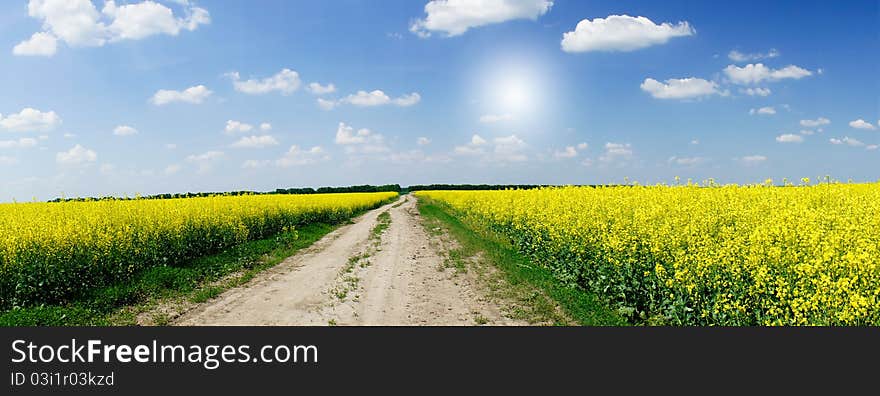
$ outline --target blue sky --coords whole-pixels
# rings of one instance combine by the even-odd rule
[[[621,183],[625,177],[645,183],[687,179],[745,183],[830,175],[840,180],[875,181],[880,177],[880,101],[878,91],[880,7],[876,1],[777,1],[773,2],[496,0],[470,1],[185,1],[22,0],[0,2],[0,143],[0,201],[46,199],[61,196],[126,195],[192,191],[271,190],[281,187],[400,183]]]

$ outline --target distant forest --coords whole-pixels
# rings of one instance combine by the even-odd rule
[[[230,196],[245,195],[280,194],[313,194],[336,193],[377,192],[390,192],[407,193],[411,191],[428,190],[493,190],[516,189],[531,189],[541,187],[541,185],[519,185],[511,184],[505,185],[475,184],[441,184],[417,185],[402,187],[398,184],[376,185],[360,185],[336,187],[321,187],[316,189],[311,187],[299,188],[280,188],[273,191],[260,192],[254,191],[203,192],[169,193],[144,196],[126,197],[89,197],[67,198],[56,198],[48,202],[111,200],[152,199],[168,199],[202,197],[222,195]]]

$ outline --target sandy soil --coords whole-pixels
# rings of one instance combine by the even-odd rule
[[[505,317],[500,308],[483,293],[475,278],[443,268],[442,244],[432,243],[421,222],[413,197],[405,196],[399,201],[374,210],[356,219],[354,223],[335,230],[310,247],[259,275],[246,285],[230,290],[179,317],[175,324],[180,325],[518,325],[526,324]],[[379,236],[370,231],[380,222],[380,214],[387,211],[390,215],[390,225]]]

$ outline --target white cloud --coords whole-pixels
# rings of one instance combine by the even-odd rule
[[[577,145],[577,149],[580,150],[585,150],[589,147],[587,143],[586,142],[582,142]]]
[[[813,128],[818,127],[823,125],[827,125],[831,123],[832,122],[828,119],[823,117],[819,117],[818,119],[814,120],[800,120],[800,125],[804,127]]]
[[[374,90],[370,92],[361,90],[354,94],[351,94],[339,100],[326,100],[318,97],[317,102],[322,109],[326,110],[330,110],[341,104],[349,104],[361,107],[368,107],[381,106],[390,104],[394,104],[401,107],[406,107],[414,105],[420,102],[421,98],[420,94],[416,93],[412,93],[393,99],[386,94],[381,90]]]
[[[13,54],[21,56],[51,56],[55,54],[57,50],[57,39],[51,34],[44,32],[37,32],[32,35],[30,39],[21,42],[13,47]]]
[[[31,138],[20,138],[16,140],[10,140],[0,141],[0,149],[11,148],[28,148],[36,146],[38,143],[37,139]]]
[[[766,53],[742,53],[736,50],[731,50],[728,54],[729,59],[735,62],[745,62],[758,60],[778,57],[781,54],[775,49],[771,49]]]
[[[668,163],[680,166],[696,166],[706,162],[709,159],[702,157],[681,157],[673,156],[668,159]]]
[[[138,134],[138,130],[130,126],[124,125],[120,125],[113,129],[113,134],[117,136],[128,136]]]
[[[252,136],[244,137],[240,138],[237,142],[233,143],[230,147],[237,148],[263,148],[278,145],[279,143],[273,136],[269,135],[264,135],[262,136]]]
[[[451,37],[465,33],[468,29],[501,22],[520,19],[528,19],[535,20],[549,10],[554,2],[549,0],[432,0],[425,5],[424,10],[427,15],[424,19],[419,19],[411,23],[409,30],[421,37],[428,37],[433,32],[442,32]]]
[[[749,165],[756,165],[764,162],[768,159],[766,156],[762,155],[749,155],[741,158],[740,159],[744,164]]]
[[[830,143],[837,145],[844,145],[842,144],[848,145],[852,147],[862,147],[866,145],[864,143],[856,139],[848,137],[845,137],[841,139],[833,138],[829,139]]]
[[[206,10],[196,7],[189,7],[187,11],[189,15],[186,19],[176,18],[173,14],[172,10],[165,6],[151,1],[146,1],[139,3],[116,6],[115,1],[107,1],[101,12],[114,20],[107,28],[111,41],[128,39],[136,40],[159,34],[164,34],[175,36],[183,29],[193,31],[200,25],[210,23],[210,16]]]
[[[77,165],[97,161],[97,155],[95,151],[86,148],[78,144],[69,150],[64,152],[58,152],[56,155],[56,162],[63,165]]]
[[[18,159],[13,157],[7,156],[0,156],[0,165],[8,166],[10,165],[14,165],[18,163]]]
[[[421,96],[417,93],[409,93],[411,94],[401,96],[397,98],[392,102],[397,105],[402,107],[406,107],[414,105],[420,102]]]
[[[73,138],[74,138],[78,135],[71,133],[68,132],[63,134],[63,137],[68,139]]]
[[[355,131],[353,127],[347,125],[340,121],[335,137],[335,144],[346,146],[346,152],[351,153],[365,153],[363,154],[386,152],[389,150],[384,141],[384,137],[380,134],[374,133],[368,129],[364,128]]]
[[[165,144],[165,148],[171,150],[173,150],[177,148],[177,144],[171,143],[167,143],[169,144]]]
[[[459,155],[466,155],[470,156],[477,155],[481,155],[485,153],[485,150],[481,147],[487,145],[488,142],[483,138],[476,134],[474,134],[468,144],[463,146],[457,146],[454,148],[453,153]]]
[[[315,82],[311,82],[308,86],[309,91],[314,94],[318,95],[322,95],[332,93],[336,91],[336,87],[331,83],[323,86],[319,83]]]
[[[107,43],[125,40],[136,40],[159,34],[177,36],[181,30],[195,30],[198,26],[210,23],[210,15],[206,10],[189,4],[183,4],[186,17],[182,18],[176,17],[171,9],[153,1],[146,1],[118,6],[111,0],[104,3],[103,9],[99,12],[91,0],[30,0],[28,7],[28,15],[42,21],[42,31],[15,46],[13,52],[17,55],[37,55],[50,56],[55,53],[56,43],[59,39],[71,46],[102,46]]]
[[[633,17],[626,15],[611,15],[605,18],[584,19],[579,22],[574,31],[564,33],[561,43],[563,51],[570,52],[605,51],[631,51],[655,45],[664,44],[673,38],[693,35],[697,32],[686,22],[680,22],[674,25],[667,22],[658,25],[646,17]]]
[[[225,75],[232,79],[235,90],[243,93],[255,95],[269,93],[274,91],[278,91],[283,95],[289,95],[298,89],[301,83],[299,74],[295,71],[286,68],[270,77],[259,79],[251,79],[242,81],[238,72],[230,72]]]
[[[764,97],[768,96],[773,92],[768,88],[755,87],[757,88],[752,88],[740,89],[740,92],[746,94],[750,96],[759,96]]]
[[[790,65],[780,69],[773,69],[766,66],[761,63],[755,64],[748,64],[742,67],[730,65],[723,70],[725,74],[733,83],[743,85],[756,84],[765,81],[776,81],[784,79],[800,79],[812,75],[813,72],[794,65]]]
[[[297,145],[292,145],[282,158],[276,161],[276,165],[280,167],[284,167],[299,166],[311,164],[321,161],[329,160],[329,156],[326,155],[323,149],[319,146],[315,146],[307,150],[300,149]]]
[[[48,131],[53,129],[62,122],[60,117],[53,111],[43,112],[39,110],[28,107],[23,109],[18,113],[11,114],[5,117],[0,114],[0,126],[8,130],[16,132],[39,131]]]
[[[693,145],[699,145],[700,143],[700,141],[698,139],[694,139],[690,141],[690,144]]]
[[[161,89],[155,93],[151,100],[152,104],[159,106],[171,103],[178,102],[197,104],[201,104],[206,98],[210,96],[213,92],[203,85],[198,85],[186,89],[182,91],[169,90]]]
[[[574,146],[567,146],[562,150],[558,150],[554,152],[554,157],[558,159],[569,158],[573,158],[575,157],[579,154]]]
[[[270,123],[264,122],[260,124],[259,128],[263,131],[269,131],[272,129],[272,125]]]
[[[504,161],[519,162],[527,160],[527,156],[521,152],[527,147],[524,141],[515,135],[511,135],[504,137],[500,137],[493,139],[494,147],[494,160]]]
[[[513,119],[513,116],[510,114],[487,114],[480,117],[479,121],[482,123],[495,123],[505,121],[509,121]]]
[[[650,93],[652,97],[659,99],[688,99],[724,93],[719,91],[716,83],[699,78],[690,77],[682,79],[669,79],[662,83],[651,78],[646,78],[640,87],[644,91]]]
[[[812,135],[816,132],[812,130],[808,130],[804,129],[806,130],[800,130],[800,134],[810,136],[808,135]]]
[[[324,110],[331,110],[336,107],[338,103],[336,101],[330,100],[326,100],[322,98],[317,98],[317,102],[320,108]]]
[[[866,146],[866,150],[871,150],[869,151],[877,150],[879,146],[875,144],[871,145]]]
[[[198,168],[198,173],[205,173],[209,171],[213,168],[213,163],[218,160],[224,157],[225,153],[218,151],[210,151],[200,154],[195,154],[187,156],[186,159],[187,162],[195,163]]]
[[[419,137],[417,140],[417,144],[420,146],[424,146],[430,144],[432,140],[426,137]]]
[[[604,163],[611,163],[619,161],[625,161],[631,159],[633,155],[631,144],[627,143],[619,143],[607,142],[604,147],[605,150],[598,160]]]
[[[853,121],[849,122],[849,126],[852,128],[866,130],[875,130],[878,128],[877,127],[870,123],[865,121],[862,119],[858,119]]]
[[[225,155],[223,152],[217,151],[210,151],[200,154],[194,154],[187,157],[186,160],[190,162],[212,161],[221,158]]]
[[[232,120],[228,120],[224,130],[226,134],[245,133],[250,131],[254,128],[252,125],[238,121]]]
[[[803,136],[795,134],[784,134],[777,136],[775,140],[780,143],[802,143],[804,140]]]
[[[776,111],[774,107],[768,106],[767,107],[763,107],[756,109],[752,108],[749,112],[750,115],[756,115],[754,114],[763,115],[775,115]]]
[[[242,163],[241,167],[244,169],[257,169],[265,167],[271,163],[271,161],[269,160],[247,160]]]

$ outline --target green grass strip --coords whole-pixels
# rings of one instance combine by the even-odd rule
[[[420,197],[418,207],[422,216],[431,219],[436,219],[446,226],[449,232],[467,252],[483,252],[488,260],[503,273],[505,280],[515,288],[524,284],[545,294],[557,304],[567,316],[579,325],[594,326],[627,326],[625,319],[612,310],[598,297],[576,286],[564,284],[556,279],[548,269],[532,263],[528,258],[517,251],[503,238],[488,231],[480,230],[470,226],[454,215],[452,210],[440,203]]]

